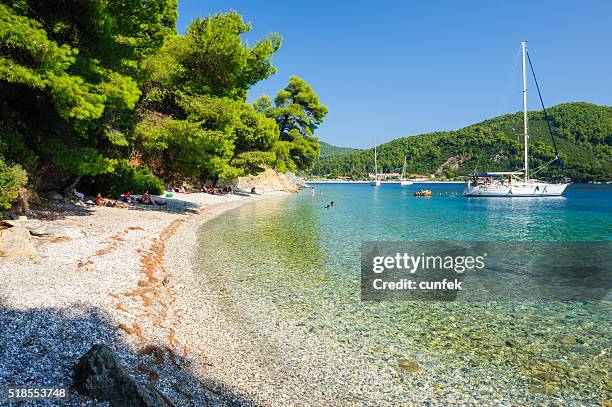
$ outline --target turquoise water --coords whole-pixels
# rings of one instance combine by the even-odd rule
[[[318,184],[313,195],[309,189],[285,198],[273,199],[245,206],[213,220],[206,227],[206,238],[200,241],[202,272],[223,291],[240,281],[240,290],[233,290],[232,302],[245,314],[262,312],[260,307],[249,309],[249,302],[260,299],[269,305],[269,312],[281,320],[292,320],[309,327],[311,332],[345,345],[373,371],[397,364],[397,359],[408,358],[417,362],[420,370],[434,376],[441,388],[483,392],[482,377],[496,377],[495,383],[486,389],[509,403],[527,403],[534,394],[559,402],[570,401],[586,405],[610,398],[612,383],[609,353],[612,321],[609,302],[525,302],[520,300],[482,303],[402,302],[369,303],[360,301],[360,243],[366,240],[421,240],[590,241],[612,240],[612,187],[596,185],[574,185],[560,198],[466,198],[461,195],[462,184],[392,185],[377,187],[361,184]],[[407,391],[415,391],[405,376],[413,373],[398,370],[393,380],[405,384]],[[433,191],[432,197],[414,197],[414,191],[424,187]],[[334,200],[334,208],[323,207]]]

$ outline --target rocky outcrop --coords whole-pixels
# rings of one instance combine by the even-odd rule
[[[44,237],[57,238],[68,238],[70,239],[84,237],[84,233],[80,230],[64,226],[52,224],[44,224],[37,227],[30,228],[30,232],[32,235]]]
[[[122,364],[119,358],[111,349],[104,345],[99,344],[93,346],[79,361],[74,370],[74,386],[78,392],[86,396],[102,401],[111,401],[114,406],[147,407],[167,407],[173,404],[154,387],[148,384],[142,384],[129,376],[127,370]]]
[[[230,185],[235,189],[237,188],[243,191],[249,192],[254,186],[257,193],[271,192],[275,191],[295,192],[304,187],[295,182],[294,178],[298,178],[292,174],[288,175],[279,173],[270,168],[266,168],[264,171],[256,175],[241,177],[232,180],[228,180],[220,182],[221,186]]]
[[[435,175],[438,176],[443,175],[444,172],[449,170],[452,171],[457,171],[463,163],[467,162],[467,157],[460,155],[452,156],[445,162],[436,170]]]
[[[31,239],[30,232],[27,228],[20,226],[16,226],[6,229],[0,231],[0,256],[20,261],[31,261],[38,262],[39,256],[35,247]]]

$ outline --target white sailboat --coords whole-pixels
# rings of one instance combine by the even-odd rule
[[[374,151],[374,165],[375,175],[374,179],[371,183],[372,186],[381,186],[381,182],[378,178],[377,165],[377,148],[375,144]]]
[[[524,167],[522,172],[502,172],[479,174],[471,174],[464,192],[464,196],[479,197],[534,197],[561,196],[566,188],[570,184],[564,183],[551,183],[540,181],[530,178],[528,155],[528,140],[529,138],[528,129],[526,71],[526,55],[527,51],[526,42],[521,42],[522,59],[523,97],[524,123]],[[556,158],[546,165],[558,160],[558,153]]]
[[[402,186],[406,186],[413,185],[413,182],[409,180],[405,179],[405,174],[406,160],[406,156],[405,156],[402,170],[402,174],[400,180],[400,185]]]

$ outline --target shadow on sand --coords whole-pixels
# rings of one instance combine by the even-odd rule
[[[44,201],[43,204],[35,209],[37,215],[36,219],[47,221],[51,221],[64,219],[69,216],[91,216],[96,214],[93,209],[97,206],[80,206],[70,202]],[[156,198],[156,200],[166,205],[150,205],[139,203],[120,203],[127,207],[108,208],[119,211],[145,211],[170,213],[180,215],[186,215],[198,212],[200,206],[196,203],[179,200]]]
[[[170,399],[175,406],[252,406],[253,402],[233,392],[221,383],[202,378],[194,374],[189,360],[167,349],[163,349],[165,356],[160,364],[152,355],[140,356],[137,350],[120,337],[117,330],[99,308],[44,308],[23,310],[9,308],[4,301],[0,300],[0,375],[0,389],[10,386],[35,385],[70,387],[68,400],[29,403],[28,405],[101,405],[81,395],[72,388],[72,368],[85,353],[95,344],[102,343],[115,351],[129,371],[130,376],[143,383],[151,383]],[[0,399],[0,405],[9,405],[7,399]],[[148,366],[147,373],[142,372],[142,364]]]

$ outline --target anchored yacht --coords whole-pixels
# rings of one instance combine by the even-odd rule
[[[556,154],[555,158],[549,162],[537,168],[530,174],[529,170],[528,149],[528,141],[529,137],[528,126],[527,100],[526,58],[527,56],[536,86],[539,94],[539,88],[527,49],[526,42],[521,42],[522,62],[524,130],[524,167],[522,172],[498,172],[479,174],[470,174],[467,183],[464,195],[472,197],[534,197],[561,196],[569,183],[550,183],[536,180],[530,177],[559,159],[558,150],[549,124],[549,128]],[[545,107],[542,101],[545,116],[548,120]]]

